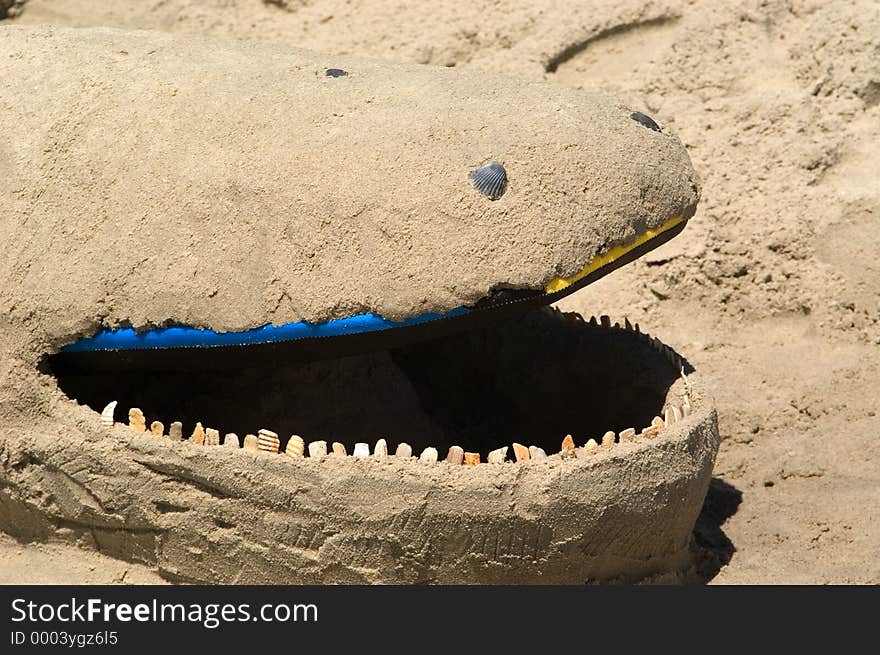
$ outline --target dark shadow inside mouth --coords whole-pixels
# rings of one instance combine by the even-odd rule
[[[272,362],[250,367],[212,370],[62,372],[55,377],[63,393],[98,412],[112,399],[119,402],[115,419],[123,422],[129,407],[139,407],[150,421],[183,421],[185,435],[190,434],[196,421],[221,432],[243,435],[265,428],[278,432],[283,446],[292,433],[307,440],[342,441],[351,453],[354,442],[373,443],[385,437],[392,452],[398,442],[408,442],[416,454],[429,445],[437,448],[442,458],[451,444],[482,454],[511,442],[540,446],[549,453],[558,452],[562,438],[570,433],[580,445],[590,437],[600,440],[605,431],[647,427],[655,415],[661,415],[668,391],[679,375],[674,366],[635,331],[591,325],[548,308],[501,324],[390,350],[311,362]],[[216,349],[216,357],[224,357],[223,349]]]

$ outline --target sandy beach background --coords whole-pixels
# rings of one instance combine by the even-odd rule
[[[723,441],[707,501],[696,531],[703,580],[719,583],[880,583],[880,239],[880,161],[880,3],[873,1],[590,1],[532,0],[408,3],[396,0],[35,0],[24,3],[3,0],[16,24],[101,25],[254,38],[324,51],[443,66],[470,67],[616,95],[681,135],[703,180],[703,201],[683,235],[626,268],[563,301],[562,309],[632,318],[687,355],[716,396]],[[0,582],[35,581],[30,571],[40,570],[41,581],[121,582],[158,581],[149,570],[63,546],[23,546],[4,536],[0,541]]]

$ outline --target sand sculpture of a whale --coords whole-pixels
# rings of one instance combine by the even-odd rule
[[[112,555],[155,564],[168,578],[207,581],[533,582],[641,577],[684,566],[691,527],[704,497],[718,441],[714,412],[678,355],[629,325],[591,324],[541,312],[506,324],[380,353],[300,365],[255,355],[268,344],[304,340],[304,349],[366,332],[383,332],[391,344],[418,325],[553,301],[676,234],[695,212],[699,181],[679,140],[614,100],[503,77],[323,55],[262,44],[111,30],[9,29],[0,29],[0,115],[8,133],[0,145],[0,309],[0,528],[27,538],[67,538],[89,543]],[[456,407],[451,387],[467,387],[477,362],[539,361],[556,356],[560,387],[603,361],[624,378],[597,412],[615,429],[564,439],[560,453],[539,439],[506,453],[488,442],[500,428],[462,428],[460,445],[426,407]],[[356,446],[354,458],[326,445],[341,428],[360,436],[371,417],[395,412],[360,407],[346,427],[329,426],[342,413],[337,401],[321,425],[314,391],[365,371],[387,382],[399,406],[418,394],[420,418],[390,426],[377,447]],[[203,422],[243,420],[254,404],[266,425],[216,427],[262,433],[246,444],[291,455],[205,446],[201,424],[183,443],[164,436],[171,421],[204,410]],[[87,359],[165,356],[169,372],[82,372],[53,379],[53,358],[74,352]],[[220,359],[235,349],[241,374],[186,371],[187,352]],[[127,427],[123,406],[137,402],[157,433],[143,432],[138,410]],[[230,415],[231,395],[246,389],[259,400]],[[419,377],[427,366],[450,378],[441,391]],[[503,384],[507,397],[530,393],[513,374]],[[121,408],[104,416],[103,424],[95,410],[117,399]],[[387,443],[406,436],[414,456]],[[568,402],[560,413],[576,423],[579,415]],[[529,422],[519,403],[506,414]],[[610,392],[604,382],[591,390],[594,398]]]

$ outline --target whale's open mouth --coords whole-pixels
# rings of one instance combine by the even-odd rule
[[[444,460],[453,464],[533,460],[553,456],[584,456],[623,441],[656,437],[665,426],[687,416],[691,402],[684,379],[686,367],[676,354],[626,321],[613,324],[607,317],[587,322],[537,309],[589,283],[673,237],[686,221],[673,219],[624,246],[616,246],[594,260],[575,276],[550,280],[544,293],[507,291],[476,306],[396,324],[369,315],[320,325],[295,324],[231,334],[184,327],[166,327],[147,332],[108,330],[80,340],[49,358],[49,365],[64,393],[104,415],[104,424],[127,423],[134,429],[202,445],[224,445],[313,458],[337,455],[418,457],[429,462]]]
[[[685,572],[690,564],[691,532],[707,489],[718,442],[716,415],[686,360],[627,319],[589,318],[528,304],[535,298],[513,293],[471,313],[501,319],[419,340],[397,339],[416,327],[377,332],[396,339],[392,346],[342,354],[359,335],[233,346],[60,352],[44,360],[41,372],[55,375],[51,397],[77,401],[56,403],[52,427],[7,445],[0,467],[7,481],[4,526],[46,525],[43,535],[60,531],[117,557],[154,564],[168,580],[239,583],[577,583],[589,580],[639,580],[663,572]],[[541,294],[542,300],[584,284],[680,229],[680,224],[554,292]],[[335,351],[312,352],[315,344],[331,344]]]

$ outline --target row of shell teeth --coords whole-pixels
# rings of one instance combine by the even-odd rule
[[[650,425],[637,432],[635,428],[628,428],[617,433],[608,430],[600,439],[589,438],[582,447],[578,448],[572,435],[566,435],[562,441],[559,453],[563,459],[586,457],[603,449],[611,449],[616,444],[657,437],[665,427],[673,425],[689,416],[691,410],[689,398],[685,396],[684,404],[680,405],[668,404],[664,411],[664,417],[655,416]],[[257,434],[246,434],[242,443],[236,433],[226,433],[221,440],[219,430],[205,427],[198,421],[190,437],[190,443],[199,446],[222,446],[276,455],[281,453],[279,434],[267,429],[260,429]],[[282,454],[293,459],[307,457],[317,459],[329,456],[343,457],[348,456],[346,445],[334,441],[329,446],[323,439],[307,443],[299,435],[291,435]],[[138,432],[148,432],[157,437],[167,437],[174,441],[183,441],[182,422],[172,422],[166,435],[163,422],[153,420],[148,427],[143,413],[139,408],[131,408],[128,414],[128,427]],[[516,462],[545,460],[549,456],[542,447],[513,443],[511,447],[504,446],[488,453],[486,460],[489,464],[504,464],[507,460],[510,449]],[[452,465],[474,466],[482,462],[480,453],[466,452],[460,446],[452,445],[442,462]],[[379,439],[371,450],[369,444],[361,442],[355,444],[352,454],[355,458],[387,458],[389,454],[387,440]],[[101,412],[101,425],[111,428],[115,425],[114,414],[118,402],[112,401]],[[426,464],[441,462],[437,448],[427,446],[418,457],[419,461]],[[413,458],[413,449],[408,443],[399,443],[394,452],[395,458]]]
[[[684,371],[684,363],[681,357],[671,348],[656,338],[642,332],[638,323],[633,324],[626,316],[623,323],[613,322],[608,315],[592,316],[586,321],[578,313],[564,313],[569,320],[580,323],[585,322],[593,326],[600,326],[607,329],[620,329],[634,333],[656,351],[663,355],[681,376],[687,381]],[[561,314],[561,310],[556,309]]]

